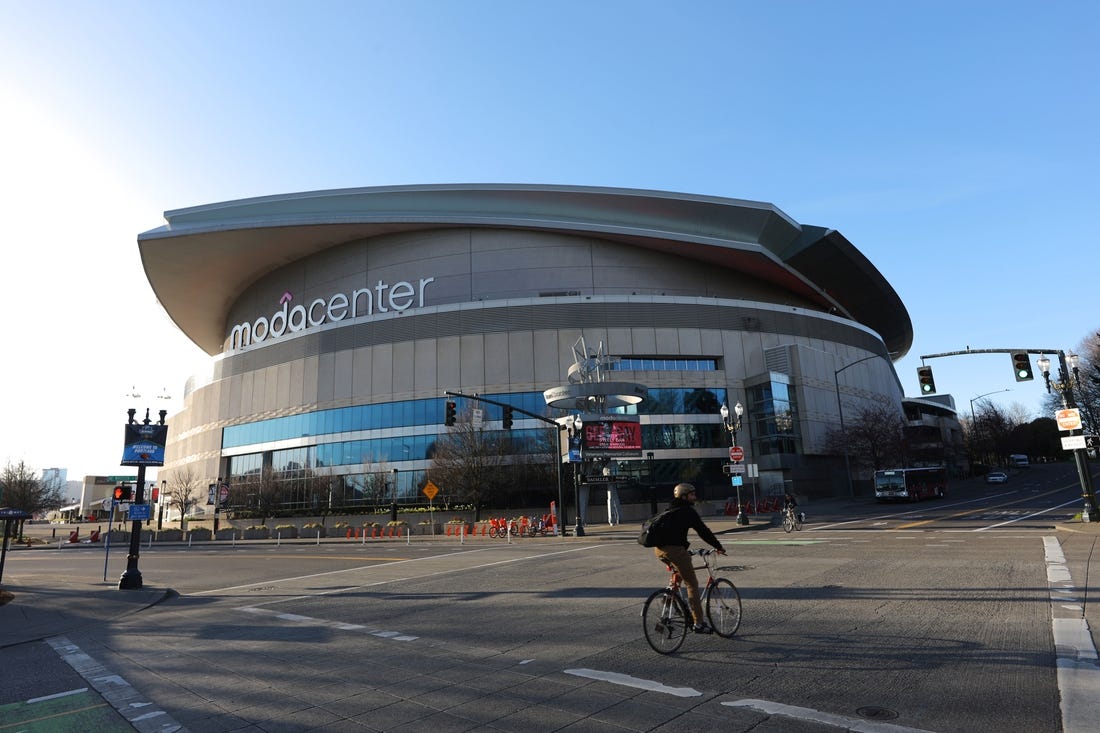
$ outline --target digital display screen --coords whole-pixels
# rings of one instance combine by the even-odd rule
[[[608,421],[590,422],[584,422],[584,449],[589,452],[596,451],[606,451],[611,452],[632,451],[640,453],[642,446],[641,424],[634,422]]]

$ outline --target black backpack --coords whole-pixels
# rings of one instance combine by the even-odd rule
[[[645,547],[655,547],[668,544],[674,539],[671,535],[671,527],[668,518],[676,509],[671,508],[648,519],[643,522],[642,528],[637,540],[639,544]]]

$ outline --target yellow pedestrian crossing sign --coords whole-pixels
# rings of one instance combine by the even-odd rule
[[[439,491],[439,489],[434,483],[428,480],[421,492],[431,501],[432,501]]]

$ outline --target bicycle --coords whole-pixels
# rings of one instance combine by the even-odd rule
[[[796,512],[793,507],[786,507],[783,513],[783,527],[785,532],[789,533],[793,530],[801,531],[805,520],[805,514],[802,512]]]
[[[646,640],[654,651],[663,654],[671,654],[679,649],[692,625],[692,617],[686,600],[681,591],[682,577],[669,565],[670,579],[666,588],[655,591],[646,599],[641,612]],[[706,617],[715,633],[724,638],[731,638],[739,628],[742,616],[742,607],[740,595],[735,585],[725,577],[715,577],[711,559],[718,551],[707,549],[698,549],[688,553],[701,557],[704,565],[696,569],[707,569],[708,579],[700,590],[703,595],[702,601]]]

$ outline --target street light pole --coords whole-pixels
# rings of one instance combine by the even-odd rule
[[[848,439],[844,422],[843,411],[839,386],[839,374],[849,368],[869,360],[877,358],[888,358],[879,354],[875,354],[860,359],[850,363],[834,371],[834,381],[837,398],[840,427],[843,439],[844,448],[845,470],[846,479],[850,496],[855,496],[851,474]]]
[[[720,408],[720,413],[724,425],[731,437],[731,448],[737,447],[737,432],[742,428],[742,416],[744,412],[744,407],[739,401],[734,408],[732,416],[729,408],[725,403]],[[749,521],[745,513],[741,495],[741,475],[731,475],[731,482],[736,488],[737,510],[736,525],[748,525]]]
[[[585,532],[580,489],[584,464],[583,424],[580,415],[575,415],[568,429],[570,455],[575,445],[580,451],[579,461],[572,463],[572,454],[570,457],[573,469],[574,480],[575,508],[576,520],[574,528],[574,537],[585,537]]]
[[[127,558],[127,568],[121,576],[118,585],[119,590],[138,589],[143,588],[143,578],[138,566],[140,550],[140,536],[142,519],[132,520],[129,552]],[[146,480],[145,482],[146,460],[142,460],[137,466],[138,470],[134,491],[133,506],[145,504]],[[165,426],[166,410],[160,410],[158,426]],[[129,425],[136,425],[134,418],[136,410],[128,409]],[[145,417],[141,425],[150,426],[151,422],[148,408]],[[160,462],[152,465],[162,465]],[[134,465],[127,464],[124,460],[124,465]]]
[[[1068,355],[1059,349],[1059,379],[1055,381],[1050,380],[1050,359],[1043,355],[1036,361],[1043,375],[1048,393],[1051,393],[1052,387],[1058,391],[1065,408],[1070,409],[1077,408],[1071,380],[1080,386],[1080,379],[1077,354]],[[1083,498],[1082,522],[1087,523],[1100,521],[1100,516],[1093,487],[1091,473],[1088,466],[1087,448],[1075,448],[1074,455]],[[1071,436],[1079,431],[1071,431]]]

